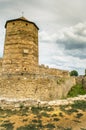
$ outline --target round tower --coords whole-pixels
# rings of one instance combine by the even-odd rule
[[[19,17],[21,18],[10,20],[8,20],[5,25],[6,30],[5,43],[4,49],[3,66],[3,73],[8,73],[6,74],[12,73],[16,73],[29,72],[30,69],[29,68],[38,66],[38,31],[39,29],[36,24],[30,21],[29,21],[23,17]]]

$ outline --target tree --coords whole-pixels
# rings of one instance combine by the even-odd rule
[[[70,76],[78,76],[78,72],[76,70],[72,70],[70,73]]]
[[[85,70],[85,77],[86,75],[86,68]]]

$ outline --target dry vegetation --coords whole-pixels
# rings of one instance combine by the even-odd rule
[[[58,106],[48,107],[26,107],[22,104],[21,106],[20,104],[20,108],[12,109],[4,109],[0,108],[0,130],[86,130],[86,102],[84,101],[78,101],[74,103],[75,104],[62,106],[56,107]]]

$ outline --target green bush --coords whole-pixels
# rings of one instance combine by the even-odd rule
[[[83,95],[86,94],[86,90],[84,90],[81,84],[76,84],[78,85],[73,86],[71,90],[69,92],[67,96],[68,97],[75,97],[79,95]]]
[[[78,72],[76,70],[72,70],[70,73],[70,76],[78,76]]]

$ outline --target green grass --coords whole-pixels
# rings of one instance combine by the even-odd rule
[[[30,124],[26,126],[23,126],[16,129],[19,130],[40,130],[40,128],[44,128],[53,129],[55,128],[54,124],[49,123],[43,126],[42,125],[40,122],[37,126],[37,124]]]
[[[0,108],[0,118],[6,118],[8,116],[9,117],[15,115],[22,116],[26,115],[27,117],[28,109],[30,109],[26,107],[22,107],[22,108],[19,109],[21,110],[17,110],[5,109]]]
[[[6,129],[7,130],[13,130],[13,123],[11,123],[8,121],[9,122],[5,122],[0,126]]]
[[[77,100],[79,101],[75,101],[74,104],[70,105],[73,106],[71,107],[75,109],[79,109],[85,111],[86,111],[86,101],[80,100],[82,101]]]
[[[33,123],[37,123],[41,124],[42,122],[42,120],[38,119],[33,119],[32,121]]]
[[[81,84],[76,84],[78,85],[73,86],[71,90],[69,92],[67,96],[68,97],[75,97],[79,95],[83,95],[86,94],[86,90],[84,90]]]
[[[60,109],[67,114],[71,114],[75,112],[77,113],[79,111],[74,107],[73,107],[70,109],[66,110],[67,107],[68,109],[68,105],[63,105],[65,106],[60,106]]]
[[[32,113],[37,114],[38,114],[42,111],[49,112],[55,110],[51,107],[32,107],[31,109]]]
[[[22,103],[19,104],[20,109],[24,108],[24,104]]]
[[[59,126],[58,125],[58,129],[61,130],[72,130],[72,128],[66,128]]]
[[[6,118],[4,117],[8,116],[11,117],[9,116],[14,115],[18,113],[16,110],[13,110],[13,111],[9,109],[4,109],[0,108],[0,117]]]
[[[72,130],[72,128],[64,128],[64,130]]]
[[[64,116],[60,111],[59,115],[60,117],[64,117]]]
[[[32,124],[22,127],[17,128],[17,130],[39,130],[38,127],[37,129],[35,124]]]
[[[77,114],[76,118],[80,118],[82,115],[83,117],[82,113],[78,113],[78,110],[86,111],[86,101],[81,100],[81,102],[79,99],[78,101],[74,101],[74,104],[68,105],[66,105],[60,106],[60,109],[67,114],[71,114],[75,112],[77,113]],[[71,109],[66,109],[66,108],[70,107],[68,106],[71,106]]]
[[[44,126],[46,128],[54,129],[55,128],[54,124],[50,124],[50,123]]]
[[[43,112],[42,111],[41,116],[47,117],[50,117],[50,115],[45,112]]]
[[[40,114],[38,113],[43,109],[40,107],[32,107],[31,109],[32,113],[36,114]]]

